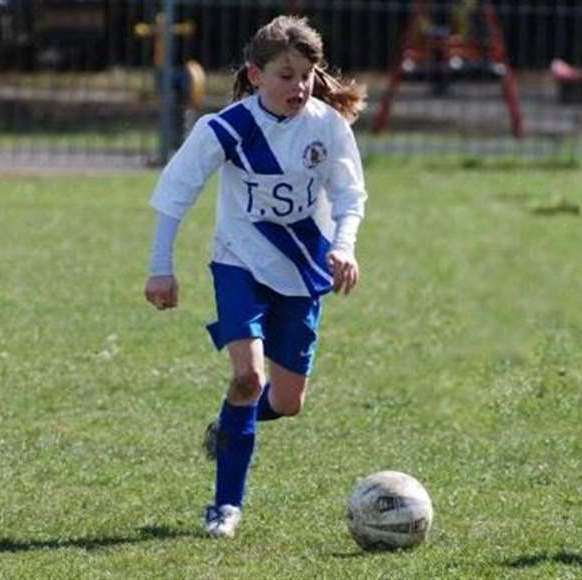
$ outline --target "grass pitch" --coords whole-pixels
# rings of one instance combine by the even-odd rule
[[[371,199],[358,246],[363,281],[349,299],[333,296],[326,301],[319,357],[306,409],[300,417],[261,426],[256,464],[252,470],[248,503],[239,537],[228,543],[205,539],[199,515],[212,494],[213,466],[204,461],[198,440],[219,406],[229,375],[226,356],[214,352],[202,326],[213,317],[212,291],[206,266],[212,227],[215,184],[211,185],[181,231],[176,257],[182,289],[180,310],[159,314],[141,298],[154,219],[146,203],[157,176],[153,173],[105,177],[4,177],[0,183],[0,579],[15,578],[377,579],[576,578],[582,574],[582,401],[581,216],[574,210],[582,201],[582,171],[517,165],[464,167],[457,163],[372,162],[366,170]],[[365,554],[348,536],[344,516],[346,500],[358,477],[383,469],[405,470],[423,481],[436,506],[434,527],[428,543],[412,552]]]

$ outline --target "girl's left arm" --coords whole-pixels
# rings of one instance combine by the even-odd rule
[[[330,157],[330,169],[327,183],[328,195],[332,205],[332,217],[336,225],[332,247],[328,255],[328,263],[334,277],[334,291],[348,294],[359,281],[359,268],[355,255],[355,247],[358,229],[361,221],[364,216],[364,207],[367,196],[359,151],[352,131],[348,123],[341,119],[336,128],[335,134],[332,141],[334,148]]]

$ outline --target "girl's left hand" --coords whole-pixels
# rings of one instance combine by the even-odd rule
[[[359,281],[359,269],[357,261],[353,254],[339,250],[331,250],[327,256],[328,264],[334,279],[333,289],[335,293],[343,292],[347,296]]]

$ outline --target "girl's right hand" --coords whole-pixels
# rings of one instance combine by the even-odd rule
[[[175,277],[171,275],[169,276],[152,276],[147,280],[144,293],[147,300],[159,310],[175,308],[178,304],[178,296],[179,286]]]

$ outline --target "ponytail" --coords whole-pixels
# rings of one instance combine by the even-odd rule
[[[243,64],[240,68],[236,70],[233,83],[232,94],[232,98],[233,102],[241,99],[248,95],[254,94],[254,88],[249,79],[247,65]]]
[[[339,112],[348,122],[352,123],[356,121],[360,113],[366,107],[366,86],[360,85],[353,80],[346,81],[338,76],[329,73],[322,67],[316,64],[315,69],[315,77],[313,91],[313,96],[325,102]]]

